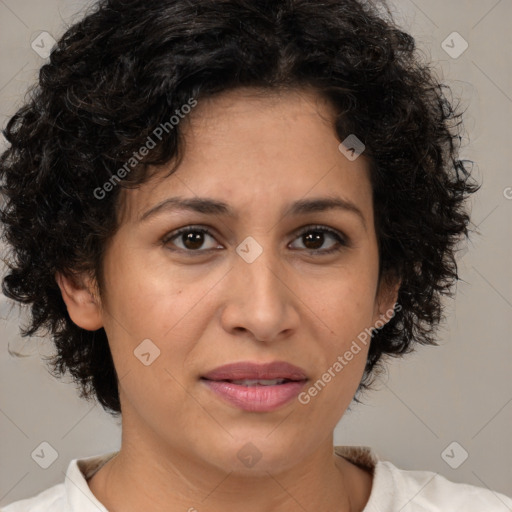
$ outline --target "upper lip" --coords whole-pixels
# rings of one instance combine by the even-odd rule
[[[225,380],[236,380],[253,379],[262,380],[285,379],[298,381],[307,380],[306,372],[301,368],[283,361],[277,361],[263,364],[247,361],[228,364],[218,367],[201,377],[205,379],[218,381]]]

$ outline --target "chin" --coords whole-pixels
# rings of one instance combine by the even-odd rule
[[[278,435],[275,426],[271,429],[267,427],[256,432],[254,428],[233,434],[233,438],[225,439],[222,444],[215,447],[210,443],[209,456],[215,455],[219,456],[212,463],[225,471],[232,471],[241,476],[260,476],[268,477],[268,473],[277,473],[289,469],[297,464],[300,459],[304,457],[307,446],[306,440],[301,439],[298,431],[295,435],[289,432],[284,435]]]

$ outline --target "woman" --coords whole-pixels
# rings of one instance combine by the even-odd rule
[[[42,71],[32,98],[11,120],[4,134],[11,146],[2,156],[0,169],[5,203],[2,213],[6,239],[14,251],[3,285],[6,296],[31,306],[32,316],[27,336],[48,328],[57,349],[53,368],[58,375],[70,371],[85,397],[94,396],[113,415],[122,415],[123,429],[121,451],[72,461],[65,481],[34,497],[11,504],[4,511],[202,511],[261,510],[411,511],[428,510],[500,511],[512,507],[511,499],[486,489],[454,483],[427,471],[403,471],[363,447],[333,447],[333,430],[352,400],[369,387],[386,357],[410,352],[416,344],[435,344],[434,329],[442,317],[441,296],[450,294],[458,275],[453,253],[469,222],[465,200],[478,189],[457,152],[455,125],[460,117],[444,96],[443,87],[416,56],[413,39],[371,5],[354,0],[201,1],[161,0],[157,2],[106,0],[62,37]]]

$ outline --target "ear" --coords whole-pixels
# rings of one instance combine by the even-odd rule
[[[102,327],[103,323],[101,311],[101,304],[98,295],[95,291],[96,288],[91,279],[80,276],[74,279],[58,272],[55,276],[56,281],[60,289],[64,301],[67,307],[68,313],[72,321],[78,326],[86,330],[93,331]]]
[[[380,280],[376,296],[376,299],[374,311],[373,325],[377,328],[380,324],[380,328],[389,321],[394,315],[395,308],[398,298],[398,294],[401,284],[401,279],[395,276],[389,275],[383,275]],[[399,304],[398,306],[399,310],[401,307]]]

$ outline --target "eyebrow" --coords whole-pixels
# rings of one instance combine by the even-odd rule
[[[238,220],[238,216],[227,203],[211,198],[190,198],[172,197],[164,200],[149,209],[140,217],[139,222],[142,222],[159,213],[180,210],[191,211],[207,215],[222,216],[226,216]],[[331,210],[342,210],[353,213],[358,216],[366,230],[366,220],[362,212],[355,204],[348,200],[340,197],[320,197],[322,198],[304,199],[293,202],[286,211],[283,217],[287,217]]]

